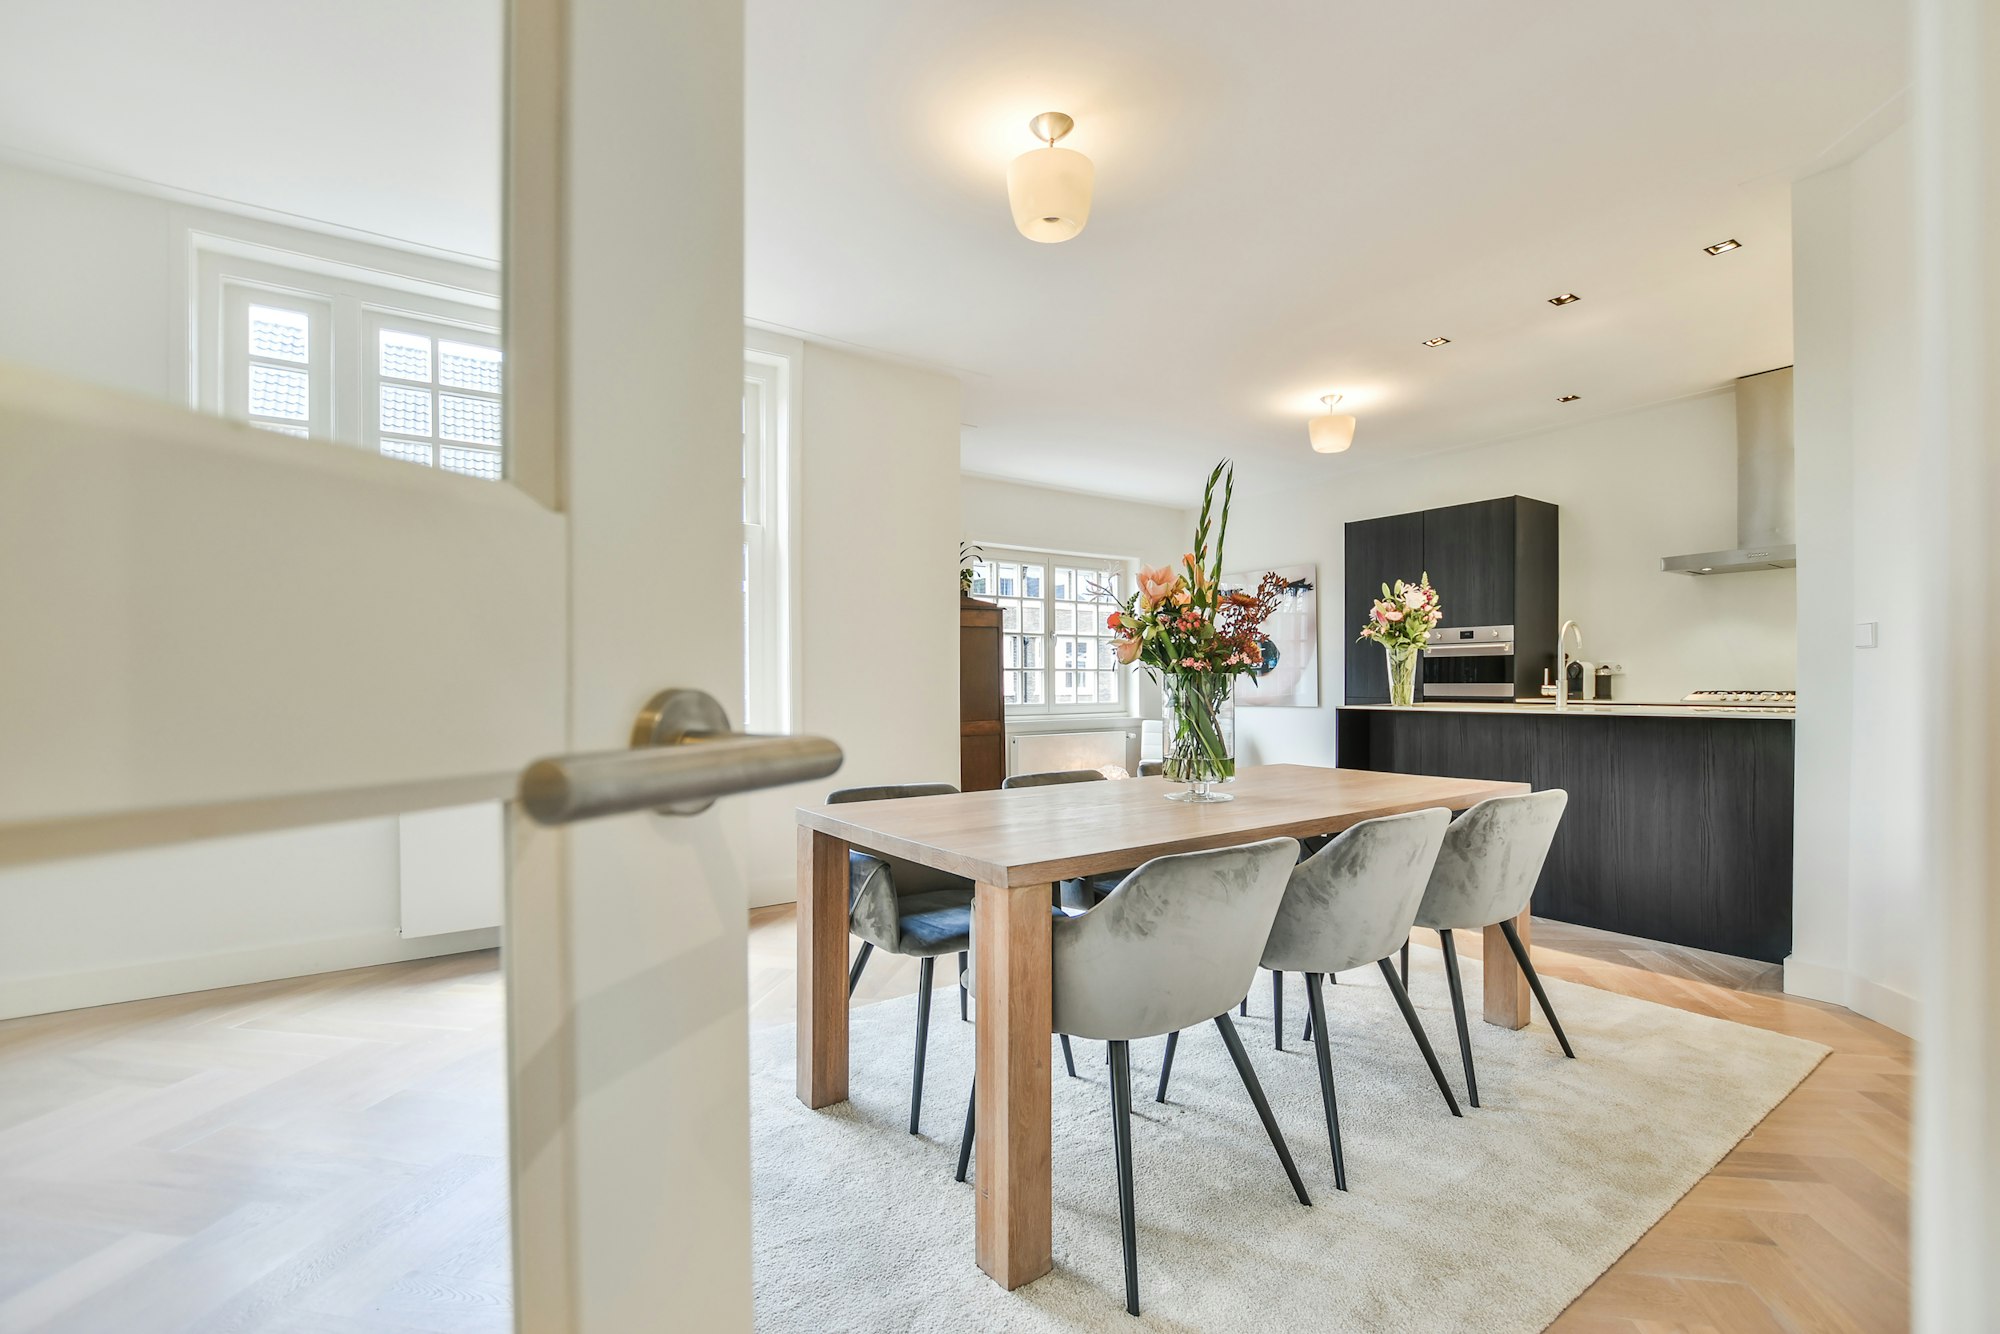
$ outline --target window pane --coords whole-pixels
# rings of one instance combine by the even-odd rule
[[[438,381],[445,385],[497,394],[501,391],[501,354],[497,349],[440,339],[438,343]]]
[[[1038,705],[1045,703],[1045,673],[1037,671],[1022,672],[1022,687],[1025,697],[1025,704]]]
[[[1024,632],[1038,635],[1046,632],[1045,622],[1046,618],[1044,604],[1039,601],[1024,604],[1022,626]]]
[[[980,562],[973,567],[974,577],[971,589],[971,595],[977,598],[985,598],[991,596],[993,591],[993,566],[986,562]]]
[[[998,597],[1013,597],[1018,598],[1021,594],[1020,585],[1020,568],[1016,563],[998,563],[995,592]]]
[[[1029,668],[1040,669],[1046,667],[1046,650],[1047,640],[1040,637],[1021,637],[1016,641],[1020,646],[1020,666]]]
[[[1032,598],[1039,598],[1043,596],[1043,568],[1040,564],[1031,565],[1023,564],[1021,568],[1023,582],[1025,586],[1025,596]]]
[[[1098,703],[1116,704],[1119,699],[1119,674],[1115,671],[1107,671],[1099,673],[1098,684]]]
[[[1075,584],[1075,571],[1069,568],[1057,567],[1054,572],[1052,597],[1058,600],[1074,599],[1075,595],[1073,591]]]
[[[429,466],[432,462],[432,447],[427,443],[385,439],[381,443],[380,450],[383,455]]]
[[[309,421],[309,376],[303,371],[253,362],[249,368],[248,410],[252,415]]]
[[[503,475],[501,456],[497,450],[476,449],[440,446],[438,452],[438,466],[445,470],[485,479],[498,480]]]
[[[431,378],[431,340],[427,337],[384,328],[379,335],[380,374],[384,376],[428,382]]]
[[[446,393],[439,395],[439,435],[449,439],[499,447],[501,440],[501,408],[497,399],[475,398]]]
[[[1003,633],[1017,632],[1020,628],[1021,610],[1021,604],[1016,601],[1000,601],[1003,616],[1002,625]]]
[[[1054,611],[1054,631],[1059,634],[1070,634],[1076,631],[1076,609],[1071,604],[1058,604]]]
[[[1054,673],[1055,679],[1053,702],[1057,705],[1075,703],[1075,685],[1076,673],[1068,671],[1058,671]]]
[[[249,350],[252,355],[305,363],[308,356],[309,319],[305,312],[253,304],[248,307],[249,329]]]
[[[1003,703],[1014,704],[1022,702],[1021,689],[1021,673],[1008,671],[1003,673]]]
[[[431,395],[429,391],[385,384],[380,387],[379,427],[385,432],[425,436],[432,434]]]

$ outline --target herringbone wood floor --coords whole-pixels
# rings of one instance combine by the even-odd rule
[[[500,983],[496,956],[488,952],[0,1023],[0,1331],[255,1331],[259,1334],[396,1334],[509,1328]],[[1844,1011],[1777,994],[1775,969],[1549,923],[1535,925],[1540,966],[1553,975],[1814,1039],[1835,1049],[1828,1061],[1568,1311],[1555,1328],[1575,1334],[1693,1331],[1891,1331],[1907,1327],[1907,1168],[1911,1050],[1904,1038]],[[792,910],[754,913],[751,936],[752,1023],[784,1023],[793,1016]],[[916,981],[913,963],[877,956],[856,1002],[909,993]]]
[[[1821,1042],[1833,1053],[1750,1135],[1565,1312],[1553,1328],[1561,1334],[1871,1334],[1908,1328],[1908,1171],[1912,1050],[1908,1039],[1847,1010],[1783,995],[1778,967],[1537,919],[1532,931],[1538,969],[1549,975]],[[753,912],[751,938],[752,1023],[789,1022],[794,1012],[794,909],[787,906]],[[856,1003],[908,994],[916,988],[916,964],[876,954],[864,973]],[[953,986],[954,966],[944,959],[935,973],[940,991]],[[1418,949],[1412,967],[1438,966]],[[1436,949],[1436,936],[1419,932],[1418,943]],[[956,1001],[939,996],[940,1013],[949,1013]],[[1460,947],[1476,951],[1476,935]]]

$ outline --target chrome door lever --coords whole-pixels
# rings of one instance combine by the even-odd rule
[[[593,818],[650,809],[666,815],[693,815],[706,810],[720,796],[824,778],[837,770],[845,758],[837,744],[822,737],[753,735],[733,732],[725,710],[714,697],[698,689],[670,688],[654,696],[637,716],[629,749],[554,757],[535,761],[521,772],[519,802],[531,818],[544,825],[561,825]]]

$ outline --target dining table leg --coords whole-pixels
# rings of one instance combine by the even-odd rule
[[[980,1268],[1005,1289],[1018,1288],[1052,1269],[1051,1089],[1052,1043],[1051,923],[1048,886],[1010,888],[981,882],[976,885],[972,934],[979,1015],[976,1031],[976,1258]]]
[[[845,841],[802,826],[798,832],[796,1093],[807,1107],[823,1108],[848,1098],[849,1060],[848,940],[849,936],[849,847]]]
[[[1531,994],[1527,980],[1515,959],[1499,923],[1485,927],[1483,934],[1484,1021],[1508,1029],[1521,1029],[1530,1021]],[[1525,909],[1513,922],[1525,945],[1529,937],[1530,911]]]

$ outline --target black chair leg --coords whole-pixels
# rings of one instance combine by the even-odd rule
[[[1316,1058],[1337,1189],[1343,1191],[1347,1189],[1338,1119],[1336,1091],[1331,1068],[1330,1045],[1324,1010],[1324,998],[1317,984],[1317,975],[1308,975],[1308,1008],[1312,1022]]]
[[[968,989],[966,985],[966,974],[968,970],[968,951],[960,951],[957,956],[958,974],[958,998],[961,1022],[969,1022],[968,1005]]]
[[[1391,962],[1386,958],[1378,962],[1388,984],[1453,1116],[1462,1116],[1462,1112],[1444,1074],[1413,1005]]]
[[[1127,1042],[1119,1040],[1110,1042],[1111,1088],[1114,1140],[1126,1293],[1126,1309],[1130,1315],[1140,1315],[1136,1258],[1136,1234],[1130,1113],[1129,1047]]]
[[[1510,919],[1499,924],[1511,949],[1529,982],[1532,992],[1556,1036],[1566,1057],[1574,1060],[1575,1054],[1554,1012],[1515,925]]]
[[[1068,1076],[1072,1078],[1078,1078],[1070,1040],[1067,1034],[1058,1034],[1063,1053]]]
[[[871,942],[864,941],[851,966],[848,993],[851,998],[874,948]]]
[[[1439,930],[1442,945],[1457,1034],[1467,1086],[1469,1105],[1479,1107],[1473,1057],[1470,1049],[1468,1023],[1459,968],[1451,930]]]
[[[1230,1017],[1225,1013],[1215,1017],[1214,1022],[1223,1037],[1240,1076],[1300,1203],[1309,1206],[1311,1202],[1288,1147],[1271,1111],[1246,1051]]]
[[[1282,1051],[1283,1013],[1283,973],[1273,969],[1271,974],[1272,980],[1274,1025],[1273,1023],[1274,1049]]]
[[[1179,1034],[1175,1031],[1168,1034],[1156,1096],[1156,1102],[1164,1104],[1167,1100],[1167,1090]]]
[[[1407,936],[1400,950],[1400,964],[1401,980],[1406,988],[1409,980],[1410,958],[1410,942]]]
[[[1248,1017],[1248,1003],[1247,994],[1239,1004],[1239,1015],[1243,1017]]]
[[[920,962],[920,978],[918,996],[918,1009],[909,1133],[916,1136],[919,1132],[919,1121],[922,1097],[932,989],[936,962],[934,957],[925,957]]]
[[[1309,1004],[1307,1018],[1302,1033],[1301,1041],[1311,1041],[1316,1030],[1313,1009]],[[1331,977],[1331,974],[1314,976]]]
[[[976,1079],[968,1093],[968,1099],[963,1131],[954,1180],[961,1183],[966,1181],[974,1144],[976,1097]]]

